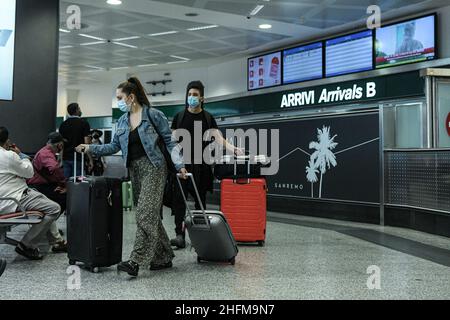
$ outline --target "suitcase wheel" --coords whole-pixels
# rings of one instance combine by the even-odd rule
[[[265,245],[265,241],[258,241],[258,245],[261,247],[264,247]]]
[[[74,260],[69,260],[69,265],[74,266],[72,265],[76,265],[76,261]]]
[[[229,262],[232,263],[230,264],[234,266],[236,261],[235,257],[234,256]]]
[[[89,272],[94,273],[99,273],[99,268],[97,267],[89,267],[87,268]]]

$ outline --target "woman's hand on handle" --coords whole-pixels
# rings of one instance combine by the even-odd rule
[[[81,153],[85,153],[89,152],[89,145],[85,144],[82,144],[80,145],[75,148],[76,152]]]

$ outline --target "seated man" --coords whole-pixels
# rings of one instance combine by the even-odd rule
[[[0,197],[17,199],[25,211],[38,211],[45,214],[40,224],[33,225],[25,235],[22,240],[16,248],[17,253],[31,260],[41,260],[43,257],[38,248],[38,244],[41,236],[47,235],[50,241],[61,244],[64,240],[58,232],[58,237],[49,232],[52,225],[58,218],[61,212],[60,206],[56,203],[50,200],[42,194],[27,187],[25,179],[33,178],[34,172],[32,164],[28,158],[14,145],[9,142],[9,134],[6,128],[0,126]],[[14,201],[0,201],[0,213],[5,214],[16,212],[18,208]]]
[[[65,140],[60,133],[54,132],[49,135],[47,145],[37,152],[33,160],[34,175],[31,179],[27,180],[29,187],[35,189],[53,201],[59,204],[61,208],[61,212],[65,212],[66,208],[66,180],[63,169],[57,158],[57,153],[63,153]]]
[[[36,190],[44,195],[51,200],[59,204],[61,208],[62,213],[66,211],[66,180],[61,163],[57,159],[57,153],[61,154],[64,149],[64,144],[67,142],[60,133],[54,132],[49,135],[47,145],[37,152],[33,160],[34,177],[26,181],[29,187]],[[58,243],[51,243],[53,245],[52,252],[67,252],[67,243],[63,242]],[[54,238],[60,238],[59,230],[57,228],[56,223],[53,223],[49,231],[54,235]]]

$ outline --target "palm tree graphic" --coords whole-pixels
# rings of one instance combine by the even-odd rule
[[[332,151],[337,147],[338,143],[334,142],[334,139],[338,136],[336,135],[331,138],[330,133],[330,127],[323,126],[323,129],[318,129],[318,142],[311,142],[309,146],[310,149],[314,149],[315,151],[311,156],[310,164],[315,163],[317,168],[320,170],[321,175],[320,179],[319,198],[322,198],[322,194],[323,176],[331,166],[335,167],[337,166],[336,157]]]
[[[317,175],[319,172],[317,165],[313,160],[310,160],[308,166],[306,167],[307,179],[310,183],[311,181],[311,197],[314,198],[314,183],[317,183],[318,179]]]

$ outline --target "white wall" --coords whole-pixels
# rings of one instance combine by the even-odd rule
[[[113,98],[115,95],[115,87],[111,82],[106,83],[99,83],[89,84],[73,85],[67,86],[60,83],[58,91],[58,111],[57,113],[58,117],[62,117],[66,116],[67,105],[70,103],[75,102],[79,103],[84,117],[111,116],[112,114]]]
[[[134,74],[143,82],[156,80],[171,79],[173,82],[167,85],[166,89],[173,93],[165,97],[160,95],[154,97],[150,97],[151,101],[155,103],[161,103],[166,102],[170,103],[184,101],[185,97],[185,91],[188,83],[195,80],[199,80],[203,82],[205,86],[205,95],[206,99],[214,97],[218,97],[231,94],[239,93],[247,91],[246,75],[247,59],[238,59],[206,67],[192,68],[151,72],[143,72]],[[160,91],[164,88],[160,85],[156,87],[156,91]],[[153,89],[153,85],[146,85],[149,90]],[[170,76],[166,77],[163,75],[167,72],[170,72]]]
[[[160,95],[154,97],[150,96],[149,98],[151,102],[156,104],[161,103],[165,104],[180,103],[185,100],[185,92],[187,84],[191,81],[196,80],[202,81],[206,85],[205,99],[243,92],[247,91],[246,75],[247,59],[240,59],[214,65],[209,67],[199,67],[193,68],[165,70],[150,72],[140,72],[131,74],[137,76],[144,84],[149,91],[156,89],[152,86],[144,83],[148,81],[170,79],[174,81],[167,85],[167,89],[173,93],[164,97]],[[118,84],[131,75],[129,74],[108,73],[101,75],[102,81],[98,83],[85,83],[78,85],[72,85],[68,86],[60,83],[58,93],[58,117],[65,116],[67,105],[72,102],[78,102],[83,112],[83,116],[89,117],[98,116],[110,116],[112,113],[111,108],[116,107],[115,98],[115,90]],[[159,84],[155,91],[162,91],[163,87]],[[169,77],[163,76],[167,72],[171,72]],[[71,97],[78,96],[77,99]]]

